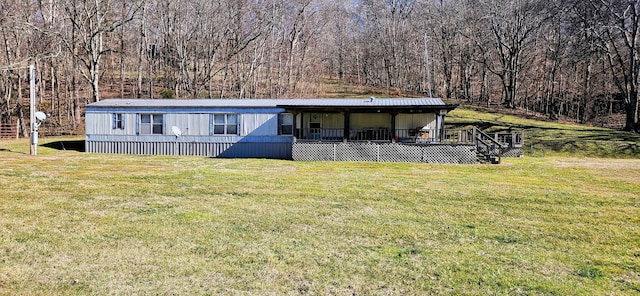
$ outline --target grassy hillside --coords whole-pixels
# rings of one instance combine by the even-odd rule
[[[448,115],[446,121],[449,128],[458,128],[475,126],[491,132],[508,131],[525,131],[525,154],[529,156],[542,156],[547,155],[618,158],[640,158],[640,135],[626,132],[589,126],[532,120],[514,116],[475,110],[471,108],[462,107],[455,110]]]
[[[234,294],[425,295],[432,294],[475,295],[500,294],[529,295],[638,295],[640,286],[640,159],[586,158],[581,156],[638,157],[611,147],[639,143],[633,135],[592,128],[545,123],[463,109],[454,111],[448,119],[458,126],[479,124],[492,129],[525,128],[529,144],[544,146],[545,156],[503,160],[502,165],[444,165],[389,163],[296,162],[275,160],[90,154],[60,149],[65,138],[42,138],[38,156],[29,156],[28,140],[0,140],[0,294],[213,294]],[[576,158],[564,144],[572,141],[580,148]],[[596,143],[609,152],[600,153]]]

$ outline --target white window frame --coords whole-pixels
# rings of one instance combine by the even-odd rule
[[[113,113],[112,116],[112,129],[120,129],[124,130],[125,129],[124,120],[124,114],[122,113]]]
[[[216,113],[211,115],[211,127],[210,135],[239,135],[240,129],[240,118],[239,114],[235,113]]]
[[[164,135],[164,114],[158,113],[140,113],[139,116],[139,134],[144,135]],[[143,122],[143,118],[147,116],[149,117],[149,122]]]

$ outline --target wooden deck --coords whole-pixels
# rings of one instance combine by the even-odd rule
[[[486,133],[475,127],[471,129],[467,130],[450,131],[446,133],[444,138],[443,143],[462,143],[471,144],[477,147],[479,158],[481,162],[500,163],[502,157],[520,157],[524,156],[524,131],[507,133]]]
[[[475,128],[468,130],[400,130],[390,131],[383,129],[373,131],[349,130],[349,139],[345,140],[341,135],[344,131],[340,129],[325,130],[321,129],[301,131],[302,139],[297,138],[293,145],[293,159],[309,161],[342,161],[407,162],[448,163],[500,163],[503,157],[523,157],[524,132],[508,133],[487,133]]]

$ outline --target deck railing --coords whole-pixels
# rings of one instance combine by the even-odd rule
[[[474,127],[468,130],[446,130],[415,128],[413,129],[396,129],[395,132],[387,128],[377,128],[349,129],[347,141],[397,142],[402,143],[428,143],[459,144],[476,144],[484,142],[512,148],[514,147],[519,148],[523,147],[524,136],[522,132],[510,133],[486,133]],[[336,142],[340,142],[344,141],[344,129],[340,128],[308,128],[304,129],[299,129],[296,134],[298,140],[305,141]]]
[[[471,144],[476,146],[479,153],[483,156],[485,160],[499,163],[502,157],[506,155],[513,157],[522,156],[522,148],[524,145],[524,132],[508,132],[486,133],[475,127],[468,130],[460,130],[454,131],[448,130],[445,134],[444,139],[444,143],[451,144]]]
[[[301,129],[302,134],[298,138],[298,140],[333,142],[344,141],[344,129],[340,128],[335,129],[327,128],[308,128],[306,129]],[[388,128],[368,128],[366,129],[350,129],[348,135],[348,141],[391,141],[391,134]]]
[[[415,129],[400,129],[396,130],[396,141],[403,143],[440,143],[440,136],[441,132],[439,130],[435,129],[413,128]]]
[[[344,129],[316,128],[308,128],[299,130],[302,134],[297,137],[301,140],[318,141],[325,141],[329,142],[336,141],[342,141],[344,134]]]
[[[347,141],[362,141],[385,142],[422,143],[433,143],[438,142],[439,134],[436,129],[396,129],[394,134],[389,128],[366,128],[362,129],[350,129],[348,135]],[[344,129],[310,128],[298,130],[298,140],[307,141],[337,142],[344,141]]]
[[[507,144],[510,147],[523,147],[524,143],[524,135],[521,131],[520,133],[495,133],[491,134],[491,133],[488,135],[493,135],[495,140],[501,143]]]
[[[443,142],[449,144],[461,143],[470,144],[476,144],[479,135],[485,141],[497,142],[506,147],[514,147],[519,148],[523,147],[524,141],[524,132],[508,132],[486,133],[474,127],[474,128],[467,130],[445,130],[445,133]]]

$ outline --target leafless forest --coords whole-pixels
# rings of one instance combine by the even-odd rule
[[[638,132],[638,84],[640,77],[640,1],[612,0],[316,0],[173,0],[2,0],[0,4],[0,122],[4,124],[19,124],[21,134],[27,134],[28,64],[37,66],[38,109],[51,114],[50,122],[72,131],[82,126],[83,105],[105,97],[254,98],[306,97],[323,96],[328,82],[381,88],[388,92],[447,98],[461,102],[518,109],[543,115],[550,119],[567,118],[586,123],[597,123],[617,114],[624,114],[623,128]]]

